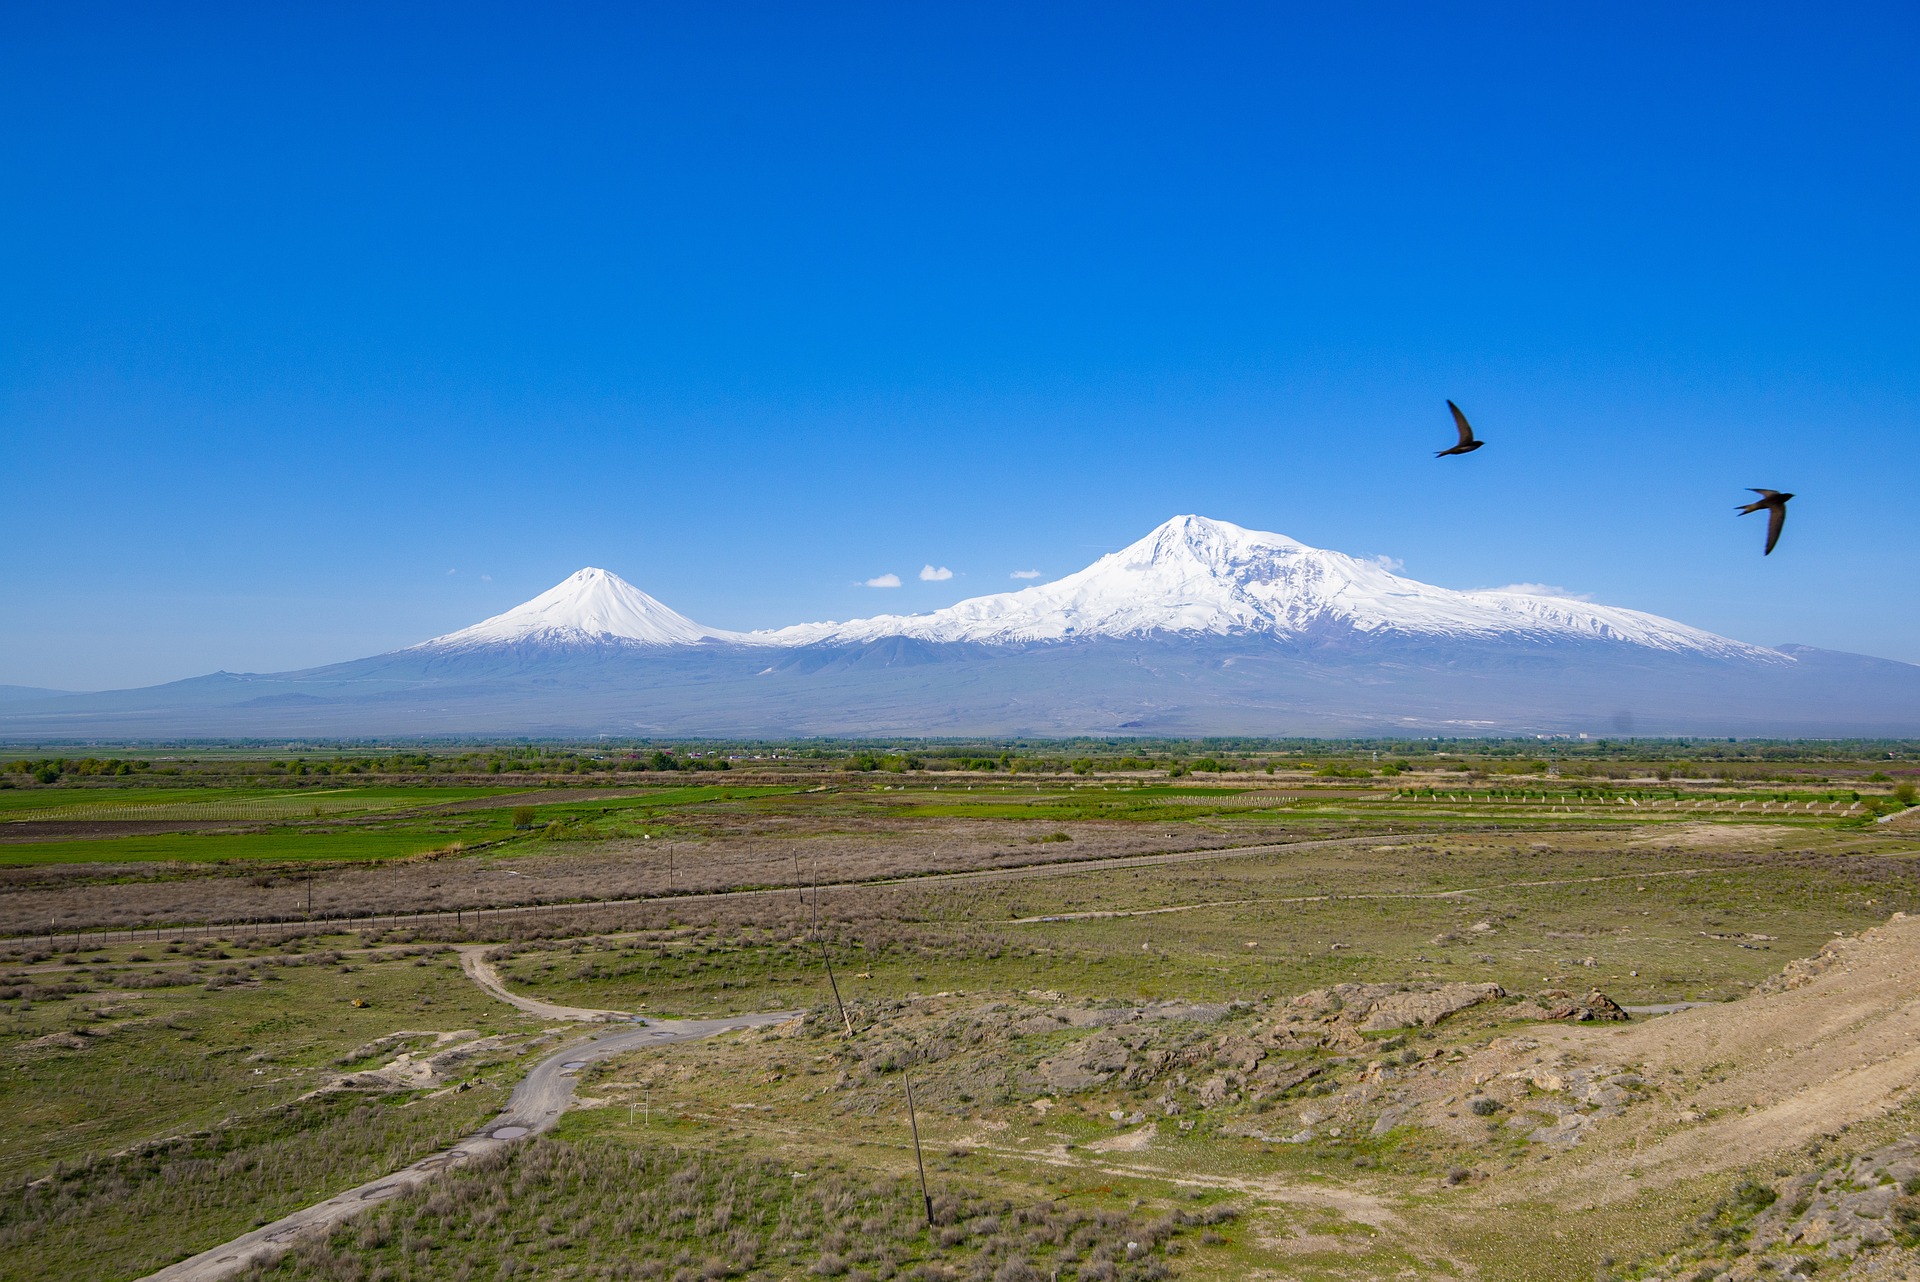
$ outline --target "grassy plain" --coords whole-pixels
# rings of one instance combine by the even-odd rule
[[[306,1245],[257,1277],[535,1277],[1199,1278],[1619,1277],[1677,1247],[1750,1170],[1737,1163],[1576,1209],[1545,1172],[1583,1170],[1694,1103],[1716,1074],[1594,1077],[1597,1105],[1531,1083],[1546,1007],[1598,990],[1628,1007],[1744,999],[1790,962],[1920,906],[1920,835],[1906,818],[1875,823],[1902,778],[1863,758],[1661,780],[1651,763],[1607,779],[1520,772],[1490,760],[1360,778],[1246,762],[1203,781],[1133,770],[851,772],[790,762],[691,782],[674,776],[254,782],[262,763],[226,755],[230,789],[186,776],[0,789],[0,1064],[0,1277],[131,1277],[434,1150],[490,1117],[525,1066],[575,1027],[522,1014],[467,979],[451,946],[482,944],[513,991],[568,1005],[684,1017],[803,1007],[799,1023],[618,1057],[583,1072],[580,1105],[556,1130]],[[1494,985],[1506,996],[1476,999],[1436,1022],[1365,1027],[1357,1014],[1382,994]],[[923,1226],[903,1084],[912,1074],[936,1224]],[[1861,1142],[1912,1128],[1899,1110],[1855,1126]]]

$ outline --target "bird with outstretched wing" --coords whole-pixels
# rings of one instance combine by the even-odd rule
[[[1783,492],[1756,487],[1748,487],[1755,493],[1762,496],[1758,501],[1738,507],[1737,512],[1742,515],[1765,509],[1769,512],[1767,536],[1763,555],[1768,555],[1774,550],[1784,525],[1787,502],[1795,497],[1793,493]]]
[[[1476,438],[1466,417],[1456,404],[1449,399],[1447,404],[1455,423],[1459,438],[1458,443],[1451,448],[1436,452],[1436,457],[1465,454],[1481,448],[1484,442]]]

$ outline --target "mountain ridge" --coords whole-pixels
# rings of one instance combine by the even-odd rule
[[[1791,661],[1777,652],[1638,611],[1539,594],[1499,590],[1458,591],[1399,576],[1375,562],[1306,545],[1295,539],[1192,514],[1173,517],[1136,542],[1054,582],[978,597],[923,615],[888,615],[836,624],[803,624],[750,635],[783,644],[858,641],[903,636],[938,642],[1011,643],[1064,640],[1090,635],[1125,637],[1158,633],[1269,634],[1286,640],[1343,628],[1362,635],[1386,630],[1428,637],[1514,634],[1538,640],[1614,641],[1679,652],[1698,652],[1765,662]]]
[[[1191,514],[1173,517],[1133,543],[1053,582],[975,597],[924,614],[892,615],[737,632],[702,626],[606,569],[586,568],[525,603],[466,628],[421,642],[407,650],[454,651],[490,646],[665,646],[719,643],[778,648],[867,643],[895,637],[945,644],[1013,645],[1161,635],[1270,636],[1277,640],[1368,639],[1393,634],[1429,639],[1510,637],[1536,642],[1594,641],[1763,662],[1792,662],[1789,656],[1640,611],[1509,589],[1454,590],[1400,576],[1373,561],[1311,546],[1286,536]]]
[[[702,626],[607,571],[589,567],[518,607],[403,650],[291,673],[215,674],[143,689],[0,702],[0,739],[330,736],[617,736],[722,738],[831,736],[1537,734],[1909,737],[1920,732],[1920,666],[1793,645],[1772,651],[1645,613],[1531,592],[1448,590],[1401,577],[1373,562],[1203,517],[1180,516],[1073,575],[925,613],[739,633]]]

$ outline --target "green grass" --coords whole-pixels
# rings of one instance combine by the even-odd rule
[[[948,890],[835,895],[826,928],[843,994],[889,999],[914,991],[1045,988],[1083,997],[1224,999],[1352,981],[1489,980],[1519,991],[1599,984],[1623,1003],[1730,998],[1832,935],[1880,922],[1894,909],[1920,909],[1920,868],[1907,861],[1838,864],[1793,860],[1727,865],[1683,852],[1637,851],[1628,861],[1602,848],[1534,852],[1484,844],[1456,849],[1324,850],[1169,866],[1055,875]],[[682,929],[624,943],[532,946],[501,969],[532,994],[577,1005],[687,1013],[766,1009],[826,999],[827,986],[818,948],[794,925],[774,933]],[[1101,912],[1136,914],[1016,924],[1013,919]]]
[[[264,831],[0,845],[0,863],[230,862],[235,886],[282,864],[336,862],[340,879],[459,876],[507,859],[532,880],[548,856],[624,857],[623,838],[673,836],[762,876],[768,834],[885,846],[987,819],[997,853],[1075,822],[1074,845],[1032,848],[1036,857],[1096,851],[1104,820],[1165,825],[1166,844],[1382,834],[1358,845],[1008,880],[857,888],[823,895],[820,924],[859,1035],[845,1042],[800,895],[664,903],[633,914],[657,928],[618,937],[519,942],[500,970],[517,990],[570,1004],[684,1015],[811,1007],[808,1025],[626,1055],[582,1073],[583,1093],[612,1104],[567,1115],[557,1135],[365,1217],[259,1277],[489,1277],[510,1259],[524,1277],[588,1276],[644,1262],[665,1277],[734,1263],[738,1277],[950,1267],[958,1277],[1016,1262],[1077,1281],[1092,1249],[1031,1236],[1083,1212],[1097,1230],[1133,1233],[1179,1210],[1247,1201],[1249,1214],[1202,1239],[1197,1224],[1154,1235],[1149,1259],[1185,1278],[1421,1276],[1506,1278],[1591,1276],[1600,1251],[1657,1250],[1717,1190],[1712,1182],[1572,1220],[1560,1209],[1515,1200],[1496,1217],[1463,1216],[1435,1190],[1451,1161],[1537,1162],[1524,1139],[1501,1133],[1466,1158],[1420,1127],[1279,1145],[1231,1132],[1243,1122],[1284,1134],[1324,1082],[1358,1090],[1369,1062],[1528,1032],[1494,1006],[1403,1037],[1277,1054],[1324,1057],[1325,1075],[1273,1099],[1197,1106],[1213,1041],[1275,1025],[1296,993],[1345,981],[1494,980],[1516,994],[1596,986],[1623,1003],[1733,997],[1830,938],[1920,908],[1920,868],[1896,839],[1842,830],[1851,818],[1758,808],[1776,793],[1726,791],[1715,812],[1622,803],[1534,782],[1531,803],[1498,786],[1393,800],[1389,784],[1117,787],[1071,780],[973,781],[887,776],[813,790],[787,784],[650,785],[599,798],[539,789],[450,814],[383,814],[505,789],[98,789],[0,793],[0,818],[26,798],[130,818],[150,804],[177,816],[248,806],[303,806]],[[0,1027],[0,1190],[0,1276],[126,1276],[371,1174],[471,1123],[461,1096],[295,1104],[334,1072],[377,1066],[406,1040],[350,1060],[375,1039],[406,1030],[526,1031],[540,1025],[466,982],[450,956],[359,955],[248,969],[261,950],[227,945],[183,986],[125,987],[183,959],[124,941],[72,965],[1,966]],[[1208,1023],[1142,1025],[1140,1052],[1167,1055],[1150,1082],[1046,1091],[1030,1075],[1092,1034],[1011,1028],[1052,1001],[1087,1007],[1149,999],[1255,1003]],[[899,1068],[912,1067],[933,1190],[952,1209],[948,1243],[919,1230]],[[1160,1137],[1140,1155],[1087,1149],[1118,1132],[1111,1110],[1157,1117]],[[1374,1223],[1306,1195],[1373,1189],[1390,1199],[1395,1216]],[[384,870],[354,867],[458,844],[485,857]],[[83,869],[10,874],[23,889],[87,885]],[[502,1062],[482,1072],[491,1091],[509,1086],[521,1066]],[[108,1156],[134,1144],[185,1136],[135,1159]],[[93,873],[138,888],[150,870]],[[62,1165],[38,1202],[20,1190]],[[196,884],[210,868],[150,872]],[[534,830],[511,827],[517,806],[533,807]],[[645,1099],[654,1125],[627,1117]],[[1288,788],[1272,805],[1246,794]]]
[[[801,1171],[710,1135],[692,1147],[596,1133],[593,1124],[569,1117],[560,1136],[512,1148],[449,1176],[437,1190],[408,1195],[255,1275],[276,1282],[327,1282],[371,1268],[386,1276],[432,1279],[470,1278],[474,1261],[514,1261],[538,1277],[738,1277],[770,1280],[798,1276],[945,1276],[956,1265],[981,1278],[1036,1279],[1048,1276],[1140,1282],[1165,1275],[1163,1261],[1200,1224],[1230,1222],[1232,1213],[1165,1215],[1064,1205],[1027,1187],[1011,1196],[973,1181],[939,1180],[929,1227],[918,1187],[907,1170],[875,1171],[836,1160],[808,1162]]]
[[[481,833],[456,837],[420,831],[326,830],[277,829],[264,832],[161,834],[67,841],[0,844],[0,866],[16,865],[250,861],[283,862],[372,860],[402,858],[448,847],[454,841],[480,839]]]
[[[153,810],[162,818],[305,819],[317,808],[326,813],[310,822],[282,823],[257,831],[136,834],[52,841],[0,843],[0,866],[109,863],[254,861],[267,862],[353,861],[403,858],[462,844],[510,842],[509,850],[539,849],[545,831],[515,831],[508,806],[372,821],[340,822],[353,816],[503,795],[514,802],[524,797],[537,825],[577,820],[579,839],[636,835],[649,821],[682,808],[752,802],[791,794],[795,789],[778,787],[693,786],[651,789],[634,796],[571,800],[548,792],[528,793],[502,789],[380,788],[300,794],[262,794],[253,800],[214,799],[203,794],[179,803],[154,806],[138,798],[75,808],[75,818],[143,819]],[[102,790],[102,797],[122,796],[123,790]]]
[[[0,967],[1,992],[20,992],[23,997],[0,1001],[0,1063],[9,1124],[0,1130],[0,1169],[9,1179],[43,1174],[56,1159],[75,1164],[151,1138],[214,1126],[224,1118],[278,1108],[327,1079],[344,1053],[401,1028],[492,1029],[525,1027],[519,1013],[483,994],[461,975],[453,955],[373,961],[350,954],[331,964],[308,955],[297,966],[270,964],[276,951],[211,945],[196,951],[191,975],[178,966],[178,956],[149,943],[140,950],[172,966],[104,962],[32,972]],[[123,979],[163,970],[189,984],[151,988],[121,988]],[[38,996],[33,986],[79,985],[79,994]]]
[[[42,1184],[8,1186],[0,1195],[0,1282],[35,1282],[51,1278],[124,1278],[144,1275],[302,1207],[331,1191],[345,1190],[405,1166],[468,1135],[505,1102],[504,1090],[483,1087],[463,1094],[424,1099],[370,1099],[338,1095],[306,1101],[202,1133],[163,1142],[58,1173]]]
[[[502,788],[450,787],[315,787],[302,789],[230,788],[66,788],[0,793],[0,822],[59,820],[119,821],[293,818],[314,813],[338,814],[403,809],[495,796],[515,790]]]

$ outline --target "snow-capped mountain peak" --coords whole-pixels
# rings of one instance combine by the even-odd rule
[[[1412,638],[1507,639],[1527,642],[1600,641],[1636,644],[1660,650],[1780,662],[1784,656],[1652,615],[1559,597],[1504,591],[1456,591],[1400,577],[1377,562],[1308,546],[1296,540],[1196,515],[1181,515],[1162,524],[1136,542],[1052,583],[968,600],[924,615],[891,615],[839,624],[811,624],[753,634],[754,639],[781,645],[868,641],[899,635],[931,641],[1006,644],[1159,634],[1264,635],[1287,639],[1398,635]]]
[[[412,648],[449,650],[502,645],[638,645],[659,646],[693,644],[709,640],[734,640],[736,635],[702,627],[609,571],[592,567],[581,569],[553,588],[512,609],[464,629],[430,640]]]
[[[774,647],[871,642],[889,638],[1007,646],[1078,641],[1093,638],[1242,637],[1318,647],[1375,639],[1440,644],[1455,641],[1543,644],[1597,642],[1723,659],[1792,665],[1793,658],[1646,613],[1520,589],[1453,590],[1399,576],[1377,561],[1312,547],[1293,539],[1191,514],[1166,521],[1139,540],[1058,581],[971,599],[922,615],[885,615],[842,623],[812,623],[745,634],[704,628],[608,571],[588,568],[518,608],[413,648],[450,651],[501,645],[576,646],[677,646],[713,642]]]

